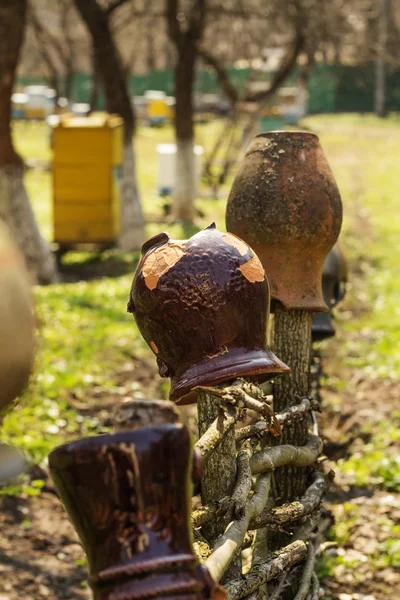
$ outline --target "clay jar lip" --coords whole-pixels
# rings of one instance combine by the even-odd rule
[[[195,388],[199,386],[208,386],[219,385],[240,378],[248,378],[253,381],[262,382],[275,378],[290,372],[290,368],[277,357],[268,348],[248,350],[244,348],[232,348],[229,352],[213,359],[206,358],[189,369],[184,368],[172,378],[170,395],[170,399],[178,405],[197,403],[197,396]]]
[[[256,135],[253,139],[274,137],[277,136],[282,137],[282,134],[286,135],[290,137],[303,137],[307,136],[313,139],[319,140],[319,136],[313,132],[302,130],[273,130],[275,131],[263,132]]]
[[[121,430],[114,433],[102,434],[77,440],[61,445],[50,452],[48,458],[50,470],[57,470],[68,469],[73,464],[77,464],[80,462],[76,458],[76,454],[97,452],[105,446],[118,444],[143,442],[144,444],[148,445],[155,434],[160,434],[179,429],[185,429],[185,425],[181,423],[171,424],[167,423],[133,430]]]

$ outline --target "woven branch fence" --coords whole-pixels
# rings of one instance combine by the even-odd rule
[[[283,412],[274,414],[272,395],[266,395],[259,386],[243,381],[238,381],[228,387],[198,389],[199,430],[206,430],[195,445],[206,465],[202,485],[202,497],[208,497],[208,502],[195,509],[192,514],[196,554],[208,569],[215,581],[222,581],[229,599],[278,599],[289,588],[296,589],[294,600],[316,600],[319,596],[319,583],[314,569],[316,558],[321,551],[322,538],[318,530],[321,502],[327,485],[326,478],[317,465],[322,448],[312,411],[320,409],[316,403],[304,396],[299,403]],[[288,466],[305,468],[316,465],[304,495],[296,501],[275,506],[274,473],[278,467]],[[304,416],[308,417],[312,429],[304,446],[288,445],[271,445],[267,442],[278,438],[282,430]],[[291,542],[272,552],[270,541],[283,530],[291,530]],[[220,484],[228,473],[234,473],[232,493],[224,497],[220,497]],[[250,547],[251,563],[240,560],[241,552]],[[240,426],[247,413],[254,415],[253,424]],[[242,567],[242,562],[247,562],[247,568]]]

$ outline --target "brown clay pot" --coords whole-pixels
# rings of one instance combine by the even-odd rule
[[[189,431],[182,424],[165,424],[90,438],[68,444],[53,451],[49,457],[50,471],[57,491],[77,531],[87,556],[89,569],[89,582],[96,600],[159,598],[200,600],[225,598],[223,590],[212,582],[207,572],[200,568],[192,549],[190,531],[190,477],[192,458]]]
[[[229,195],[226,216],[227,229],[247,241],[260,258],[271,285],[272,311],[275,301],[279,301],[288,309],[295,309],[326,312],[328,308],[323,297],[321,284],[323,263],[339,234],[342,218],[342,206],[339,192],[317,136],[309,132],[278,131],[259,134],[251,143]]]
[[[153,426],[163,424],[177,424],[181,422],[181,416],[178,409],[174,403],[166,400],[152,400],[136,399],[132,401],[126,401],[119,405],[114,413],[113,418],[114,428],[116,431],[136,429],[149,426]],[[193,452],[192,473],[193,491],[193,495],[199,495],[201,481],[204,475],[204,464],[201,452],[195,448]]]
[[[317,314],[313,315],[312,328],[312,337],[313,341],[319,341],[334,336],[336,332],[332,322],[331,309],[339,303],[343,298],[345,294],[348,274],[346,260],[338,242],[337,242],[330,252],[324,264],[322,278],[322,287],[324,299],[330,310],[328,313]]]
[[[214,224],[185,241],[173,241],[167,233],[162,233],[149,240],[142,248],[143,255],[134,278],[128,308],[134,315],[140,331],[157,357],[160,375],[172,378],[170,399],[182,404],[196,402],[196,394],[191,392],[195,386],[212,385],[241,377],[263,381],[290,370],[266,346],[266,332],[269,304],[269,290],[263,267],[253,250],[236,236],[218,231]]]
[[[34,334],[35,326],[33,299],[29,283],[28,275],[21,257],[4,226],[0,224],[0,338],[1,342],[0,351],[0,413],[5,410],[22,391],[28,382],[33,364],[35,344]]]

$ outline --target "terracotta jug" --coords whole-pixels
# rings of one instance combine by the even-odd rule
[[[172,240],[167,233],[162,233],[150,239],[142,248],[142,257],[134,278],[128,308],[134,315],[140,331],[157,358],[160,375],[170,377],[172,381],[170,399],[182,404],[196,402],[196,396],[192,388],[201,385],[212,385],[242,377],[263,381],[290,370],[266,346],[266,330],[269,306],[269,293],[268,282],[259,259],[251,248],[236,236],[218,231],[214,224],[187,240],[181,241]]]
[[[324,260],[339,235],[342,219],[342,206],[339,192],[317,136],[311,133],[298,131],[277,131],[260,134],[252,141],[233,184],[229,197],[226,214],[227,229],[244,239],[254,250],[260,258],[270,283],[273,311],[275,301],[280,301],[286,308],[323,312],[329,310],[323,298],[321,282]]]
[[[192,548],[190,530],[190,481],[192,458],[189,432],[183,425],[167,423],[159,425],[90,438],[68,444],[53,451],[49,457],[50,470],[56,489],[79,536],[88,559],[89,581],[95,600],[159,598],[195,600],[218,599],[226,598],[223,589],[213,583],[206,570],[199,565]]]

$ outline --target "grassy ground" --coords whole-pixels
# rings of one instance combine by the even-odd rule
[[[329,534],[341,544],[341,551],[327,556],[321,564],[321,574],[331,578],[326,580],[325,598],[351,600],[340,596],[343,592],[363,590],[369,574],[379,580],[383,596],[373,588],[374,600],[392,597],[389,590],[400,581],[381,580],[379,575],[400,565],[399,523],[400,503],[400,406],[398,402],[400,387],[400,269],[397,247],[400,231],[397,190],[397,167],[400,154],[400,118],[394,117],[383,121],[371,116],[338,115],[306,118],[303,125],[319,134],[342,194],[345,214],[342,243],[351,268],[351,283],[348,295],[337,315],[337,337],[322,348],[326,357],[325,407],[327,416],[322,423],[325,435],[336,448],[337,485],[329,501],[338,521]],[[25,451],[35,463],[45,466],[47,453],[61,441],[107,430],[111,407],[125,396],[140,395],[166,396],[167,386],[156,375],[152,355],[142,342],[132,318],[124,312],[137,256],[110,252],[98,259],[83,253],[68,254],[63,268],[67,282],[36,290],[39,329],[38,354],[35,376],[18,409],[7,417],[3,426],[3,437]],[[17,147],[25,159],[34,158],[41,162],[27,172],[26,182],[36,214],[46,237],[51,240],[51,175],[44,164],[52,158],[45,126],[33,123],[16,125],[14,130]],[[162,215],[162,202],[156,195],[156,144],[172,140],[172,129],[140,129],[136,143],[140,184],[146,213]],[[202,227],[214,220],[223,229],[227,187],[219,200],[208,198],[205,190],[197,205],[202,214],[197,226]],[[221,127],[219,123],[197,127],[197,140],[207,148]],[[38,492],[42,484],[40,477],[33,486],[29,479],[17,489],[21,498]],[[182,228],[178,225],[168,229],[172,235],[183,238]],[[153,223],[148,228],[149,236],[164,228]],[[366,523],[373,538],[358,533]],[[388,512],[387,504],[399,507]],[[371,513],[377,516],[371,523]]]

